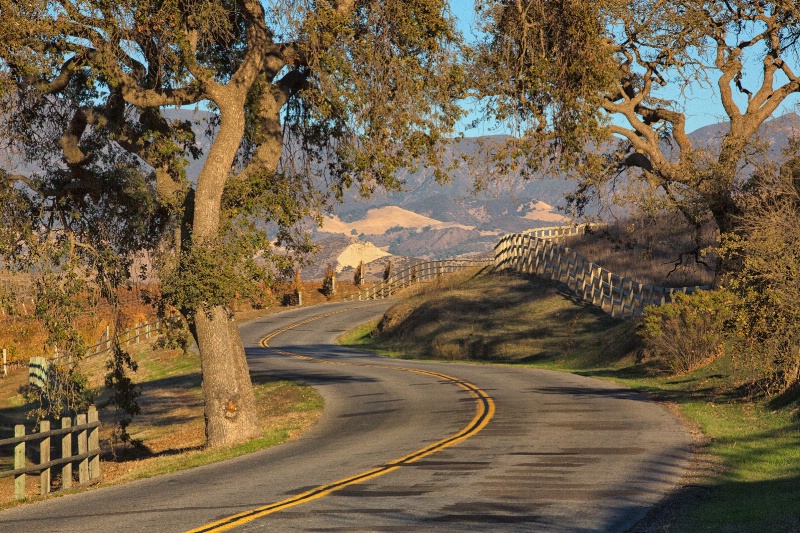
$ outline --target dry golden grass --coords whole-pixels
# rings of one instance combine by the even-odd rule
[[[603,226],[593,234],[564,238],[561,243],[573,249],[591,261],[616,274],[642,283],[670,287],[676,287],[712,284],[714,279],[713,269],[716,259],[714,253],[701,256],[708,263],[708,267],[696,262],[689,252],[696,248],[704,250],[716,244],[716,233],[709,222],[704,225],[698,243],[682,217],[673,214],[651,219],[630,219]]]
[[[611,318],[598,309],[576,301],[561,285],[555,282],[509,274],[478,276],[464,272],[456,275],[443,277],[439,287],[425,287],[421,294],[401,300],[385,314],[378,326],[377,336],[372,342],[372,347],[413,357],[449,360],[469,360],[507,362],[542,362],[564,357],[583,363],[587,360],[614,360],[628,355],[632,347],[627,344],[616,344],[614,339],[623,338],[620,331],[629,329],[632,325]]]

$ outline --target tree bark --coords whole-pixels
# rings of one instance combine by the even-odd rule
[[[206,446],[211,448],[236,444],[259,436],[255,400],[244,350],[236,324],[229,309],[222,306],[217,306],[207,311],[198,311],[194,319],[198,345],[200,349],[203,381],[204,411],[206,434]]]
[[[253,438],[259,435],[253,390],[243,346],[231,310],[225,306],[218,305],[211,308],[193,309],[194,333],[201,357],[207,447],[211,448],[236,444]],[[220,110],[220,128],[208,155],[207,161],[199,176],[195,197],[192,233],[192,244],[201,246],[219,238],[222,193],[244,133],[244,102],[246,90],[228,90],[222,97],[215,100]]]

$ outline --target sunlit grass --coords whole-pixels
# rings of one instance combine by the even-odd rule
[[[130,347],[140,369],[131,375],[142,387],[142,414],[135,417],[129,429],[131,437],[142,441],[142,448],[117,443],[112,446],[108,438],[113,423],[109,410],[100,410],[103,456],[101,469],[104,477],[102,484],[113,484],[193,468],[271,447],[296,437],[315,423],[322,413],[323,399],[310,387],[293,381],[278,380],[266,374],[254,373],[253,378],[260,437],[234,446],[211,449],[203,448],[203,411],[199,356],[167,350],[152,350],[147,344]],[[2,391],[9,401],[1,397],[0,420],[4,425],[25,422],[25,412],[31,407],[24,404],[12,407],[16,397],[12,387],[4,387]],[[86,361],[85,369],[95,383],[102,382],[105,361],[98,357]],[[13,479],[0,479],[0,508],[18,505],[10,499],[13,494]],[[13,456],[4,454],[0,462],[0,468],[11,469]],[[29,490],[39,481],[33,476],[29,477]],[[51,497],[63,494],[56,491]]]

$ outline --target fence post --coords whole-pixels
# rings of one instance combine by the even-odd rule
[[[111,348],[111,344],[110,327],[108,324],[105,329],[106,343],[106,350],[110,350]]]
[[[26,474],[22,473],[16,475],[14,479],[14,496],[16,500],[20,500],[25,499],[26,491]],[[14,463],[14,470],[25,468],[25,452],[26,442],[20,442],[15,446]],[[23,437],[25,434],[25,425],[15,425],[15,437]]]
[[[7,368],[7,351],[4,347],[4,349],[2,349],[2,373],[4,378],[7,377],[8,373]]]
[[[78,432],[77,438],[78,442],[78,455],[85,455],[88,451],[88,447],[87,430],[84,428]],[[79,463],[79,483],[84,484],[88,479],[88,458],[82,458]],[[76,425],[85,425],[87,422],[87,414],[77,414]]]
[[[62,465],[61,474],[61,485],[62,489],[67,489],[71,488],[72,482],[72,462],[68,462]],[[72,433],[67,433],[62,436],[61,443],[61,458],[70,457],[72,454]],[[61,418],[61,427],[64,429],[71,427],[71,418],[67,417]]]
[[[44,469],[40,473],[40,495],[46,495],[50,493],[51,471],[49,467]],[[50,462],[50,437],[44,437],[40,443],[40,464],[44,464]],[[46,420],[43,420],[39,422],[40,433],[45,433],[50,431],[50,422]]]
[[[90,458],[89,463],[89,479],[92,480],[100,477],[99,439],[99,427],[94,427],[89,430],[88,439],[88,451],[91,453],[95,453],[99,454]],[[88,411],[88,423],[98,422],[98,414],[95,405],[90,405]]]

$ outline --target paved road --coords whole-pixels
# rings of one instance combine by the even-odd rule
[[[315,386],[325,399],[325,414],[318,425],[297,441],[220,464],[46,501],[0,513],[0,531],[184,531],[194,528],[215,531],[214,521],[235,525],[237,531],[625,531],[672,487],[689,459],[690,436],[665,409],[628,390],[603,382],[555,372],[496,366],[393,361],[338,347],[331,342],[338,334],[386,309],[386,304],[330,314],[364,304],[353,303],[296,310],[254,321],[241,327],[252,370],[302,380]],[[269,348],[260,347],[261,338],[279,330],[286,330],[269,339]],[[330,315],[287,329],[316,315]]]

